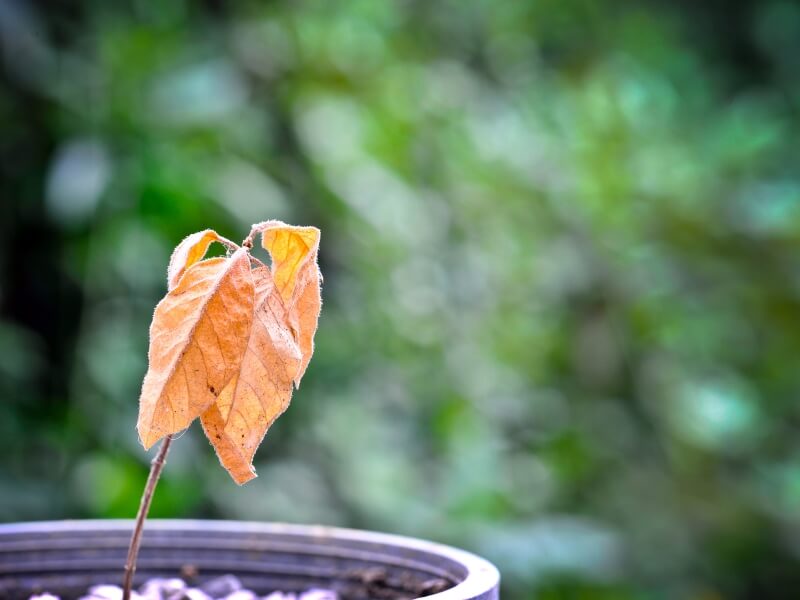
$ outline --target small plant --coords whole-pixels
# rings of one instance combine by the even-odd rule
[[[321,277],[317,264],[320,231],[314,227],[292,227],[276,220],[255,224],[240,246],[210,230],[194,233],[183,240],[173,251],[167,272],[168,292],[156,307],[150,330],[149,367],[143,382],[137,428],[142,445],[147,449],[164,439],[152,465],[139,507],[126,562],[123,585],[123,600],[129,600],[144,523],[172,438],[198,418],[222,465],[240,486],[256,476],[251,461],[269,426],[287,409],[294,386],[298,386],[313,352],[313,341],[321,305],[320,287]],[[269,267],[250,254],[254,236],[259,235],[272,260]],[[226,257],[203,259],[212,242],[222,243],[229,251]]]

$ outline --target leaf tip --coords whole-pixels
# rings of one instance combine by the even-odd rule
[[[182,240],[175,248],[170,259],[167,274],[168,289],[175,289],[186,270],[204,257],[211,243],[215,241],[227,246],[231,243],[211,229],[207,229],[191,234]]]
[[[153,447],[157,441],[158,441],[159,437],[151,432],[148,432],[144,434],[140,430],[139,435],[139,441],[146,451]]]
[[[250,466],[250,472],[237,474],[231,473],[231,475],[235,483],[239,486],[241,486],[250,481],[258,477],[254,469]]]

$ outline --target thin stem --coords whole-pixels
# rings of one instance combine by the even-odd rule
[[[248,249],[252,249],[253,245],[253,238],[256,233],[256,228],[254,225],[253,227],[247,236],[242,242],[242,246]]]
[[[217,235],[217,241],[222,244],[227,248],[228,252],[235,252],[240,247],[236,243],[220,235]]]
[[[263,232],[267,227],[276,222],[274,221],[266,221],[254,224],[253,224],[249,233],[242,243],[243,247],[250,249],[253,247],[253,240],[254,236],[258,234]]]
[[[132,582],[136,567],[136,563],[142,536],[145,520],[149,511],[156,485],[164,466],[167,453],[173,436],[169,434],[163,441],[156,456],[151,463],[151,468],[141,500],[132,535],[126,562],[123,583],[123,593],[122,600],[130,600]]]

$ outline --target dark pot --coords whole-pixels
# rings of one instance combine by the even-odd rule
[[[224,574],[235,574],[246,587],[257,593],[303,591],[313,587],[333,589],[346,599],[382,599],[426,597],[430,600],[488,600],[498,598],[499,573],[492,564],[472,554],[450,547],[412,538],[362,531],[326,527],[230,521],[150,520],[146,524],[135,580],[137,586],[147,578],[183,576],[194,585]],[[120,584],[132,526],[132,521],[101,520],[93,521],[63,521],[0,525],[0,599],[25,600],[31,593],[47,591],[66,599],[78,597],[91,585],[101,583]]]

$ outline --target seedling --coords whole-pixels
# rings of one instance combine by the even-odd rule
[[[321,303],[320,289],[321,277],[317,264],[320,231],[314,227],[291,227],[277,220],[255,224],[240,246],[208,229],[188,236],[174,250],[167,270],[168,294],[157,304],[150,330],[149,367],[143,382],[137,428],[142,445],[147,449],[164,439],[152,464],[135,522],[124,573],[123,600],[129,600],[144,523],[172,438],[198,418],[222,465],[239,485],[256,477],[251,461],[269,426],[288,408],[293,388],[298,386],[311,357]],[[263,247],[270,253],[271,266],[264,264],[250,254],[255,236],[260,234]],[[203,259],[212,242],[222,243],[229,251],[226,257]]]

